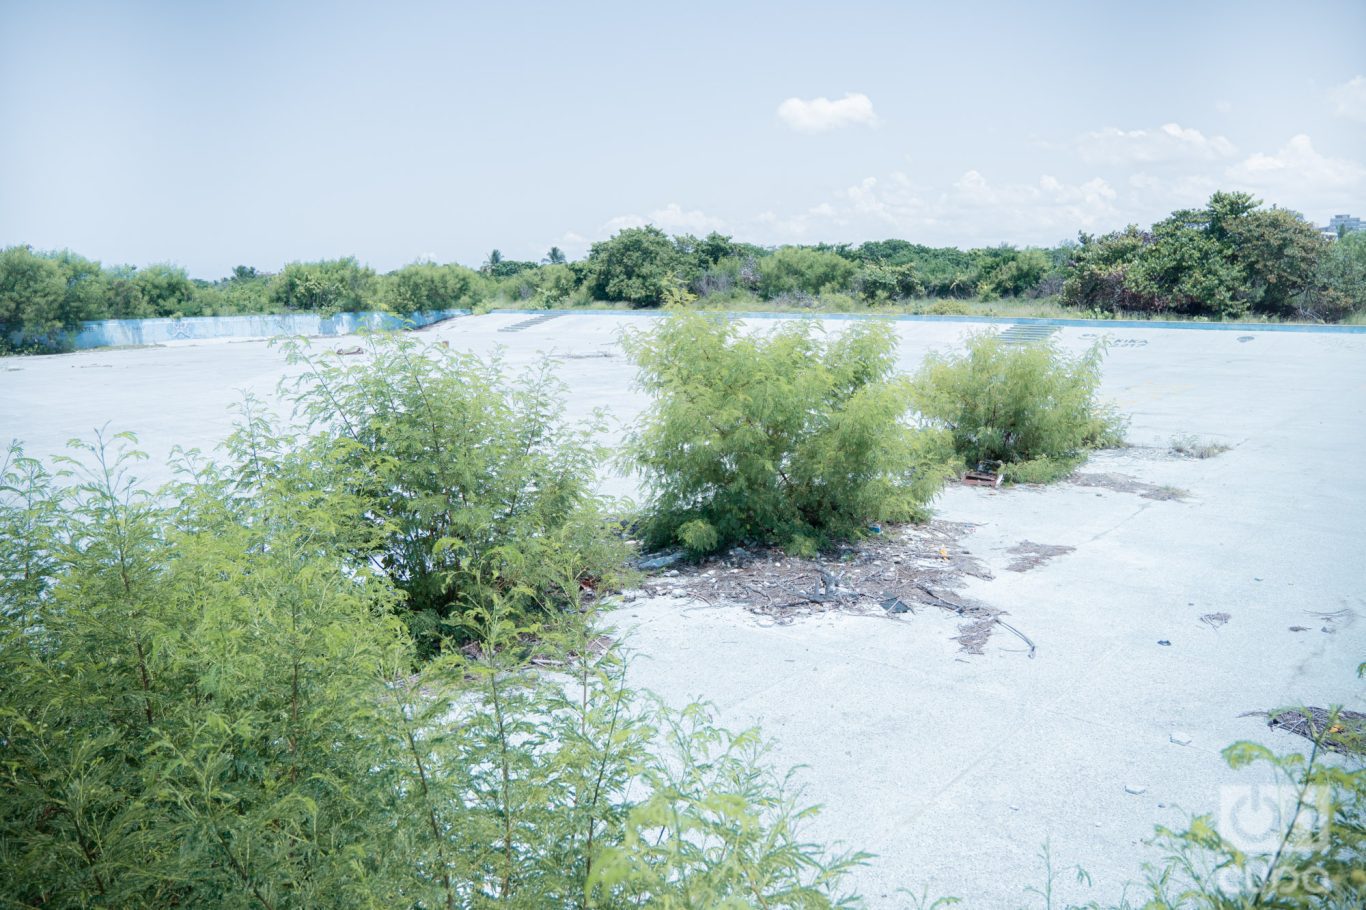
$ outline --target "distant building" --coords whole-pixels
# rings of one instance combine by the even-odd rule
[[[1346,214],[1337,214],[1332,217],[1327,225],[1319,229],[1326,237],[1336,238],[1342,234],[1366,230],[1366,221]]]

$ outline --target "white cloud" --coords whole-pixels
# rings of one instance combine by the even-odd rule
[[[1330,90],[1329,97],[1334,104],[1335,115],[1360,122],[1366,122],[1366,76],[1358,75],[1352,79]]]
[[[853,125],[876,126],[878,121],[871,101],[866,94],[850,93],[838,100],[832,100],[822,97],[807,100],[794,97],[786,99],[777,107],[777,116],[790,128],[803,132],[821,132]]]
[[[1287,194],[1286,202],[1317,200],[1323,193],[1338,193],[1361,186],[1366,179],[1366,167],[1352,160],[1325,156],[1314,149],[1309,136],[1300,133],[1274,154],[1256,153],[1228,168],[1225,174],[1228,178],[1250,188]]]
[[[726,224],[724,220],[707,214],[699,210],[684,210],[678,203],[670,203],[662,208],[657,209],[645,216],[634,214],[627,214],[614,217],[603,224],[598,232],[601,237],[609,236],[623,229],[653,225],[668,233],[687,233],[702,234],[726,229]]]
[[[1154,129],[1123,130],[1110,128],[1085,134],[1079,141],[1077,148],[1083,160],[1094,163],[1123,164],[1199,160],[1214,160],[1231,157],[1236,153],[1236,148],[1226,137],[1214,135],[1208,137],[1198,130],[1181,126],[1175,123],[1168,123]]]
[[[1042,175],[1036,182],[992,184],[980,171],[969,170],[947,187],[935,188],[918,185],[900,171],[883,178],[870,176],[845,189],[835,199],[786,218],[767,211],[755,219],[757,239],[766,242],[813,240],[854,241],[892,236],[934,244],[1053,243],[1078,231],[1107,229],[1124,223],[1117,209],[1117,192],[1100,177],[1070,185],[1051,175]]]

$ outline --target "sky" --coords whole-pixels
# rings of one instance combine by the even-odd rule
[[[554,245],[575,257],[622,227],[651,223],[671,233],[718,231],[764,245],[899,238],[932,245],[1044,244],[1157,220],[1176,208],[1199,206],[1217,189],[1244,189],[1322,225],[1335,212],[1366,216],[1366,2],[928,3],[593,3],[23,2],[0,0],[0,244],[74,250],[108,264],[177,263],[202,279],[223,276],[239,263],[275,271],[285,262],[352,255],[384,271],[421,258],[477,265],[496,247],[508,258],[539,259]]]

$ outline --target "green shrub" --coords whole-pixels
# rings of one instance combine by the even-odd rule
[[[369,554],[407,597],[405,617],[424,654],[434,651],[447,635],[466,641],[474,631],[466,614],[499,595],[521,619],[557,613],[581,584],[611,577],[624,560],[624,544],[612,534],[594,490],[596,467],[605,455],[590,439],[596,427],[572,428],[564,419],[563,386],[543,367],[511,381],[500,362],[417,342],[413,338],[374,336],[366,357],[346,360],[294,346],[290,357],[306,367],[293,388],[295,403],[314,435],[297,457],[328,468],[327,484],[353,485],[363,497],[353,519],[381,532],[380,544]]]
[[[430,262],[415,262],[385,275],[380,281],[379,299],[387,310],[404,315],[421,312],[468,307],[482,294],[486,279],[475,271],[454,264],[440,265]]]
[[[327,313],[364,310],[373,304],[376,275],[368,266],[362,266],[353,256],[339,259],[314,262],[290,262],[271,282],[269,293],[270,303],[281,310],[307,310]]]
[[[517,607],[496,596],[480,611],[478,647],[447,653],[411,673],[414,645],[393,612],[402,595],[354,546],[354,491],[328,486],[334,469],[268,459],[284,442],[245,431],[241,458],[207,463],[186,455],[172,499],[139,491],[128,473],[138,457],[124,445],[87,447],[61,483],[14,447],[0,470],[0,906],[301,910],[319,907],[698,907],[760,905],[807,910],[836,906],[841,875],[861,856],[831,856],[801,838],[806,810],[766,763],[758,736],[720,731],[703,708],[674,713],[625,688],[617,654],[594,657],[597,631],[585,621],[555,630],[519,622]],[[527,640],[537,664],[552,662],[560,673],[546,673],[521,658]]]
[[[1007,477],[1026,482],[1045,482],[1068,474],[1090,448],[1120,444],[1125,422],[1111,409],[1097,400],[1103,344],[1082,355],[1071,358],[1051,343],[1010,346],[991,333],[970,336],[964,354],[950,355],[930,354],[912,382],[914,407],[930,425],[949,432],[956,453],[968,467],[996,463],[1003,465]]]
[[[627,335],[623,344],[639,369],[638,384],[654,397],[626,447],[624,464],[641,472],[650,496],[644,527],[646,544],[655,547],[680,544],[699,555],[739,542],[775,542],[807,552],[830,540],[859,534],[870,521],[918,518],[942,482],[948,443],[938,434],[914,431],[904,420],[910,401],[908,385],[893,376],[895,339],[888,323],[859,322],[834,339],[823,338],[818,323],[794,319],[768,335],[747,334],[739,322],[695,313],[678,313],[652,331]]]
[[[757,260],[757,291],[763,298],[768,299],[790,294],[816,294],[828,291],[838,292],[851,287],[856,270],[855,264],[834,252],[807,247],[785,246]]]
[[[595,299],[607,301],[625,301],[637,307],[659,306],[663,301],[665,290],[672,286],[685,264],[674,244],[664,232],[652,226],[623,229],[609,239],[592,244],[586,267],[586,285]]]

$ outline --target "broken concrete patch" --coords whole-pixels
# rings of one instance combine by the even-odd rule
[[[1161,501],[1183,501],[1189,494],[1185,491],[1174,487],[1151,484],[1126,475],[1107,473],[1075,473],[1067,478],[1067,482],[1080,486],[1106,489],[1118,492],[1134,493],[1144,498]]]

